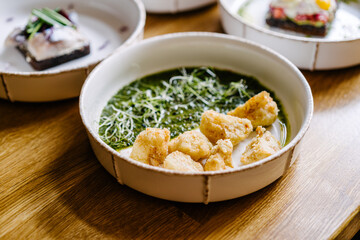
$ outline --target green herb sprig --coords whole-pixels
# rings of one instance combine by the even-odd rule
[[[360,2],[358,1],[360,0],[339,0],[347,4],[352,3],[350,2],[356,3]]]
[[[26,31],[29,35],[28,39],[31,39],[41,28],[44,24],[46,24],[50,26],[67,26],[75,28],[77,27],[70,21],[62,15],[58,13],[59,9],[42,8],[43,9],[34,9],[32,10],[30,18],[26,27]],[[38,19],[35,21],[31,21],[34,15]]]

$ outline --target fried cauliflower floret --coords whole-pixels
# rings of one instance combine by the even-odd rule
[[[278,115],[278,108],[276,102],[271,98],[269,92],[263,91],[249,99],[245,104],[239,106],[232,111],[228,112],[228,116],[229,115],[241,118],[246,118],[250,120],[254,129],[258,126],[268,126],[272,124],[276,119]]]
[[[163,165],[164,168],[174,170],[188,172],[199,172],[203,171],[203,167],[200,163],[196,162],[188,155],[178,151],[175,151],[168,155],[165,159]]]
[[[225,167],[229,167],[233,168],[232,159],[232,157],[233,145],[229,139],[225,139],[227,140],[218,140],[215,146],[212,148],[210,157],[208,159],[205,164],[204,169],[205,167],[205,171],[210,171],[223,170],[227,168]]]
[[[218,155],[211,155],[207,160],[205,164],[204,169],[206,171],[214,171],[225,170],[226,168],[225,162],[221,156],[217,154]]]
[[[189,155],[193,160],[197,161],[201,159],[206,158],[210,155],[210,153],[212,146],[211,142],[207,139],[205,135],[198,131],[189,131],[185,132],[169,142],[169,152],[179,151]]]
[[[257,136],[251,140],[251,142],[247,145],[245,150],[240,160],[243,164],[249,164],[256,161],[263,159],[275,153],[281,149],[280,142],[268,131],[266,131],[266,129],[259,126],[256,130],[257,132]]]
[[[235,117],[219,113],[212,110],[210,110],[203,113],[201,119],[200,128],[201,132],[213,143],[217,143],[216,142],[221,139],[230,139],[233,145],[237,144],[241,141],[248,137],[248,135],[252,132],[253,128],[251,123],[249,119]]]
[[[151,165],[156,166],[160,165],[164,160],[168,153],[168,146],[170,138],[170,132],[168,129],[148,128],[141,132],[137,137],[134,143],[130,157],[131,158],[140,162]]]

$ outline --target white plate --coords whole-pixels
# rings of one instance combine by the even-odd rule
[[[216,0],[142,0],[144,3],[147,12],[152,13],[175,13],[187,11],[192,10],[203,7],[216,2]]]
[[[23,1],[15,0],[7,2],[3,1],[0,4],[0,28],[2,33],[0,36],[0,97],[6,99],[13,101],[30,101],[34,102],[59,100],[78,96],[83,82],[89,73],[96,64],[112,53],[120,46],[127,45],[142,38],[145,21],[145,11],[141,0],[105,0],[101,1],[91,0],[86,1],[78,0],[31,0]],[[16,27],[22,27],[26,24],[32,9],[43,7],[55,8],[58,7],[66,9],[73,9],[79,14],[79,30],[87,36],[90,40],[91,53],[87,56],[77,59],[43,71],[39,71],[33,70],[20,53],[13,47],[5,47],[4,42],[8,34]]]
[[[311,90],[306,80],[299,70],[290,62],[280,55],[269,49],[234,36],[212,33],[179,33],[160,36],[148,39],[117,52],[97,66],[84,83],[80,97],[80,114],[87,131],[91,145],[98,159],[107,171],[115,177],[118,181],[146,194],[165,199],[186,202],[209,202],[226,200],[242,196],[261,189],[282,176],[298,156],[299,150],[298,144],[308,128],[313,113],[313,103]],[[148,165],[135,161],[111,148],[100,139],[98,132],[100,115],[108,100],[125,84],[145,75],[165,70],[187,66],[211,66],[221,69],[229,70],[254,76],[269,89],[273,90],[282,103],[287,113],[291,129],[290,141],[282,150],[267,158],[251,164],[228,170],[196,173],[179,172],[160,168]]]
[[[308,37],[304,35],[268,26],[265,22],[266,15],[270,1],[271,0],[219,0],[222,22],[225,31],[230,34],[237,35],[270,47],[286,57],[294,63],[298,68],[313,70],[320,70],[342,68],[360,64],[360,3],[345,4],[341,2],[334,21],[329,32],[326,37]],[[239,10],[242,6],[246,6],[240,17]]]

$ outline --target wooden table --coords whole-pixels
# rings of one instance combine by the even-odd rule
[[[11,103],[0,99],[0,239],[72,239],[76,238],[99,239],[292,239],[320,239],[331,238],[350,239],[360,228],[360,66],[341,70],[316,72],[302,71],[312,87],[315,105],[314,116],[309,130],[305,137],[301,155],[285,176],[260,191],[238,199],[206,205],[170,202],[147,196],[120,184],[106,172],[96,159],[92,151],[79,115],[78,99],[49,103]],[[215,5],[198,11],[176,15],[148,15],[145,33],[146,38],[160,34],[182,31],[207,31],[222,32],[218,9]]]

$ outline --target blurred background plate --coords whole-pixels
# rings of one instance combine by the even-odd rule
[[[271,0],[219,0],[222,22],[225,32],[248,39],[267,46],[273,49],[286,57],[298,67],[303,69],[314,70],[321,70],[342,68],[360,64],[360,3],[352,3],[350,4],[340,3],[335,19],[331,26],[330,30],[325,37],[311,37],[289,31],[279,29],[268,26],[265,21],[267,11]]]
[[[174,13],[187,11],[192,10],[203,7],[216,2],[216,0],[142,0],[145,6],[147,12],[152,13]]]
[[[7,2],[3,1],[0,4],[0,28],[2,33],[0,36],[0,98],[7,99],[11,101],[19,101],[38,102],[60,100],[79,96],[81,87],[83,82],[91,70],[102,60],[108,56],[121,46],[125,46],[143,38],[143,30],[145,22],[145,10],[143,4],[140,0],[105,0],[101,1],[91,0],[87,1],[75,0],[27,0],[25,1],[15,0]],[[58,7],[68,10],[75,10],[79,16],[79,30],[87,36],[90,40],[91,53],[87,56],[77,59],[43,71],[37,71],[31,68],[17,49],[10,47],[5,47],[4,43],[7,36],[14,28],[25,26],[27,22],[32,9],[43,7],[55,8]]]

